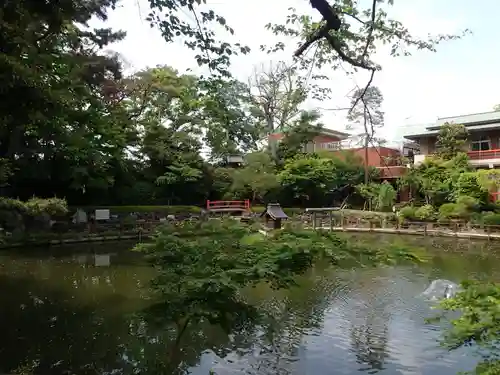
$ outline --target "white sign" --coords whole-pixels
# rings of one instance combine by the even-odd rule
[[[97,209],[99,210],[95,210],[95,220],[109,220],[110,218],[110,210],[108,209]]]

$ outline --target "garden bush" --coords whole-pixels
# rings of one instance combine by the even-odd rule
[[[473,197],[469,196],[459,196],[456,201],[457,204],[463,206],[467,208],[467,210],[473,211],[478,209],[479,207],[480,201],[477,199]]]
[[[483,213],[482,218],[482,220],[483,224],[488,225],[500,225],[500,214],[496,213],[492,213],[491,212],[487,213]]]
[[[434,219],[435,219],[435,211],[433,206],[428,204],[427,204],[423,206],[422,206],[415,210],[414,215],[415,218],[419,220],[426,221],[430,221]]]
[[[402,221],[409,220],[414,220],[416,217],[416,211],[417,211],[416,207],[411,206],[408,206],[401,208],[397,215],[400,222]]]
[[[462,219],[466,219],[470,218],[471,214],[469,210],[466,205],[455,203],[444,203],[439,209],[439,220],[442,221]]]

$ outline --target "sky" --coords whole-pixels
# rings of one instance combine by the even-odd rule
[[[433,123],[437,118],[490,111],[494,105],[500,103],[500,74],[498,68],[500,61],[500,49],[496,47],[500,36],[499,28],[495,26],[500,9],[500,0],[483,0],[475,6],[468,0],[394,0],[395,5],[388,10],[389,16],[402,22],[414,35],[424,37],[429,34],[458,34],[466,28],[473,33],[460,40],[446,42],[437,47],[437,52],[415,51],[410,57],[391,57],[386,49],[382,49],[373,59],[383,67],[375,76],[374,84],[380,88],[384,97],[385,124],[378,134],[390,140],[399,140],[403,135],[419,132],[425,124]],[[246,82],[257,67],[281,60],[291,62],[293,48],[279,55],[268,55],[258,49],[261,44],[271,44],[279,39],[263,27],[268,23],[282,23],[288,13],[287,9],[291,6],[318,19],[321,17],[312,10],[307,0],[206,0],[213,9],[226,18],[228,23],[235,31],[235,37],[243,44],[251,48],[250,54],[236,57],[232,61],[231,71],[236,78]],[[196,73],[203,73],[194,60],[193,53],[179,40],[168,44],[157,29],[151,28],[145,18],[149,12],[149,2],[145,0],[122,0],[117,9],[110,12],[106,26],[127,31],[126,39],[107,48],[119,53],[125,58],[129,72],[159,65],[169,65],[183,72],[190,68]],[[324,110],[349,106],[349,95],[356,86],[364,86],[368,77],[362,72],[349,77],[342,69],[328,73],[329,78],[328,84],[333,92],[331,99],[321,102],[309,100],[305,105],[307,109],[321,108],[322,121],[326,127],[339,130],[345,130],[347,122],[343,111]],[[100,22],[94,21],[89,26],[100,26]]]

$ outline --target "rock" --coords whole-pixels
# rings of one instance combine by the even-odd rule
[[[459,285],[449,280],[443,279],[438,279],[433,281],[430,286],[420,295],[425,298],[433,301],[442,299],[447,298],[452,298],[460,289]]]

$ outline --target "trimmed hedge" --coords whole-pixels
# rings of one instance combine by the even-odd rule
[[[391,220],[395,220],[396,216],[393,212],[366,211],[361,210],[343,209],[344,210],[334,211],[333,214],[336,217],[340,217],[342,216],[347,218],[349,217],[357,219],[372,220],[384,220],[382,219]]]

